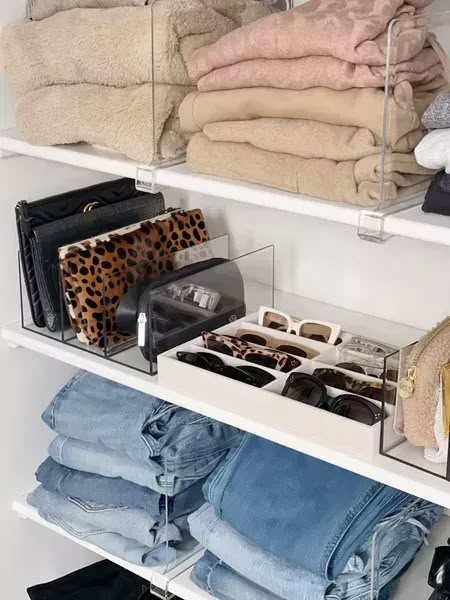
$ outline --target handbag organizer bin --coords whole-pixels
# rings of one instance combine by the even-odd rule
[[[449,436],[444,433],[445,425],[449,416],[439,412],[439,383],[436,379],[436,410],[433,429],[435,434],[436,444],[434,448],[415,445],[408,440],[408,433],[409,429],[405,422],[404,405],[409,400],[401,398],[400,391],[402,380],[408,373],[408,365],[407,360],[417,344],[412,344],[386,357],[385,361],[386,369],[391,369],[391,365],[395,363],[399,365],[397,386],[397,392],[393,399],[394,418],[392,422],[382,423],[380,445],[380,453],[384,456],[446,480],[450,482],[450,464],[448,459],[450,447]],[[415,433],[417,436],[417,424],[419,427],[419,436],[425,431],[425,421],[422,415],[417,417]],[[411,423],[411,413],[409,413],[409,423]],[[405,410],[411,411],[411,406]]]
[[[182,351],[195,352],[204,351],[219,356],[225,364],[232,366],[249,366],[249,362],[204,348],[202,337],[198,337],[158,356],[158,370],[160,383],[184,395],[193,397],[208,405],[214,404],[216,399],[227,402],[230,411],[244,403],[249,413],[267,415],[269,421],[275,426],[278,418],[282,419],[284,428],[287,421],[298,426],[297,435],[304,431],[307,439],[325,446],[333,439],[333,448],[338,448],[344,452],[356,454],[358,457],[371,458],[379,451],[380,423],[370,426],[343,417],[293,400],[281,395],[284,386],[289,374],[258,366],[259,368],[269,371],[276,379],[263,388],[257,388],[206,370],[181,362],[177,358],[177,352]],[[258,312],[218,329],[214,333],[233,336],[241,329],[267,335],[276,336],[277,340],[300,344],[318,353],[312,360],[301,358],[302,365],[294,371],[312,374],[316,368],[331,368],[338,362],[338,347],[263,327],[257,324]],[[355,379],[382,385],[382,381],[374,378],[337,368]],[[385,402],[385,425],[392,424],[393,416],[393,407]],[[328,394],[334,398],[344,392],[335,388],[327,387]],[[341,337],[344,343],[353,336],[349,333],[343,333]],[[382,406],[380,402],[370,400],[375,404]]]
[[[105,333],[100,337],[101,345],[83,343],[78,331],[69,327],[55,332],[36,327],[31,317],[24,286],[20,260],[19,269],[22,327],[32,332],[125,366],[153,375],[157,373],[156,355],[199,335],[203,329],[214,329],[226,323],[243,317],[249,310],[254,312],[260,304],[271,304],[273,296],[273,265],[274,247],[268,246],[234,259],[229,258],[229,239],[227,234],[160,258],[160,264],[170,262],[171,268],[147,280],[143,278],[128,286],[128,291],[137,291],[126,307],[129,328],[121,330],[121,340],[116,344],[111,333],[111,318],[110,307],[119,284],[123,285],[126,272],[118,270],[104,274],[101,286],[102,296],[97,301],[99,308],[95,317]],[[212,311],[202,304],[196,305],[196,298],[178,298],[170,297],[175,285],[175,291],[194,288],[196,293],[205,294],[199,299],[202,303],[209,292],[219,302]],[[61,313],[67,310],[67,295],[61,282],[59,293]],[[126,297],[126,293],[113,317],[118,321],[119,309]],[[143,312],[145,317],[144,332],[140,322]],[[164,327],[158,329],[160,321]]]

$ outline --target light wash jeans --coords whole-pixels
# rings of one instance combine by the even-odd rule
[[[407,494],[353,473],[261,438],[246,434],[240,446],[210,477],[205,485],[205,496],[218,515],[238,532],[267,552],[295,566],[311,572],[331,582],[343,571],[348,561],[365,541],[377,524],[407,502],[409,498]]]
[[[220,559],[233,570],[245,578],[256,583],[262,588],[281,598],[300,600],[323,600],[328,584],[326,580],[300,567],[295,569],[288,563],[266,552],[254,543],[250,542],[217,516],[212,506],[206,504],[188,518],[191,534],[203,546]]]
[[[154,520],[155,524],[164,524],[166,516],[166,496],[160,493],[118,477],[112,478],[72,469],[60,464],[49,457],[40,466],[36,472],[36,478],[46,489],[66,497],[76,497],[87,501],[115,506],[125,506],[131,508],[144,510]],[[202,479],[186,490],[172,498],[167,498],[167,505],[169,521],[181,516],[190,514],[203,504]]]
[[[259,598],[293,600],[371,600],[371,568],[373,556],[377,566],[375,570],[374,589],[381,591],[380,598],[389,597],[389,588],[410,564],[423,543],[428,532],[442,514],[442,509],[426,501],[411,500],[407,506],[382,522],[347,564],[343,572],[332,585],[299,568],[294,568],[272,557],[234,531],[230,526],[217,518],[211,506],[205,505],[189,518],[192,535],[210,551],[196,566],[193,572],[193,580],[201,587],[219,598],[235,600],[261,600]]]
[[[95,444],[101,444],[107,448],[126,455],[133,460],[144,463],[152,459],[159,463],[170,473],[181,477],[202,478],[206,466],[211,466],[209,473],[217,463],[212,458],[222,459],[231,448],[243,437],[239,430],[188,410],[90,373],[81,371],[72,378],[58,393],[42,415],[43,420],[52,430],[69,437]]]
[[[72,522],[84,523],[98,530],[115,533],[134,540],[149,548],[163,544],[167,541],[174,542],[181,542],[188,534],[186,517],[181,517],[173,522],[156,528],[154,520],[143,510],[97,504],[74,498],[67,499],[60,495],[47,490],[42,486],[40,486],[28,496],[28,502],[43,511],[44,514],[51,514],[65,521]]]

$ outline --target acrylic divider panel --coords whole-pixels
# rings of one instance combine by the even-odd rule
[[[448,85],[442,55],[450,50],[447,29],[450,25],[450,12],[431,15],[423,14],[412,17],[407,13],[401,15],[390,23],[387,33],[387,56],[384,119],[379,174],[379,208],[414,199],[421,202],[435,172],[418,163],[414,151],[426,134],[426,129],[422,122],[423,115],[439,93],[446,89]],[[377,179],[377,170],[372,175]]]
[[[380,449],[381,454],[392,459],[439,477],[450,481],[448,418],[444,408],[448,405],[448,390],[443,389],[440,382],[441,376],[436,377],[435,386],[426,399],[427,406],[419,407],[406,388],[404,383],[410,367],[410,358],[417,344],[413,344],[387,357],[385,373],[392,381],[394,373],[398,374],[395,384],[396,388],[393,423],[385,422],[381,430]],[[434,416],[431,420],[427,416],[431,406]]]
[[[133,287],[127,278],[128,274],[127,269],[113,271],[114,275],[109,272],[100,273],[100,280],[95,282],[89,293],[95,294],[91,299],[87,289],[72,288],[69,281],[65,280],[57,267],[54,278],[58,291],[59,302],[58,313],[64,317],[64,328],[57,327],[52,331],[45,327],[41,328],[36,327],[31,318],[28,299],[26,295],[20,258],[18,262],[19,270],[21,313],[21,322],[24,329],[85,351],[145,372],[151,372],[153,368],[143,356],[137,344],[137,316],[129,330],[118,343],[113,343],[111,332],[115,329],[115,314],[119,297]],[[177,269],[185,268],[189,264],[215,259],[224,259],[228,257],[228,235],[224,235],[166,257],[159,257],[158,264],[168,262]],[[151,267],[142,264],[142,272]]]
[[[199,336],[191,341],[160,355],[158,361],[160,383],[181,393],[193,396],[211,406],[226,407],[232,414],[255,415],[255,419],[291,434],[361,457],[370,458],[378,454],[381,422],[368,425],[301,402],[282,395],[290,374],[257,362],[248,362],[245,355],[231,355],[219,346],[205,344],[205,337]],[[242,319],[229,324],[215,331],[218,336],[232,336],[241,340],[244,332],[244,339],[259,341],[260,350],[267,349],[262,345],[266,339],[272,350],[275,346],[295,352],[300,348],[306,355],[295,354],[291,355],[301,363],[290,373],[303,373],[321,378],[331,371],[331,375],[341,374],[335,385],[344,385],[340,388],[328,384],[333,382],[323,378],[330,406],[334,399],[347,393],[359,395],[371,403],[375,411],[383,412],[385,422],[393,426],[393,406],[386,403],[382,410],[383,383],[381,379],[338,367],[341,346],[334,346],[258,325],[259,310]],[[249,382],[235,377],[229,368],[248,369],[249,365],[266,371],[269,377],[267,382]],[[205,353],[211,368],[203,364],[203,359],[195,359],[199,353]],[[354,337],[351,333],[343,332],[343,345]],[[214,365],[217,358],[222,370]]]

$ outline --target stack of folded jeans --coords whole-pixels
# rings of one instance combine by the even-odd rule
[[[192,535],[208,550],[193,570],[192,577],[196,584],[221,600],[351,600],[372,600],[372,586],[383,600],[387,600],[393,583],[408,568],[424,541],[428,530],[436,523],[442,512],[437,506],[348,471],[247,434],[241,444],[210,477],[203,488],[207,503],[188,519]]]
[[[419,118],[445,84],[440,56],[433,38],[428,38],[426,10],[433,0],[345,0],[310,0],[289,11],[268,16],[224,35],[218,40],[195,51],[188,61],[189,72],[199,89],[185,97],[180,107],[181,127],[194,135],[189,142],[187,160],[190,167],[198,172],[263,184],[296,193],[367,206],[375,206],[385,200],[393,202],[426,189],[433,172],[416,162],[413,150],[424,134]],[[389,127],[385,128],[385,81],[389,82]],[[393,18],[397,24],[392,30],[392,51],[389,57],[386,42]],[[387,158],[382,150],[384,137],[389,152]]]
[[[79,372],[63,387],[43,414],[43,420],[51,429],[60,434],[49,446],[50,457],[39,467],[36,476],[41,485],[29,495],[28,502],[37,508],[44,519],[61,527],[72,535],[83,539],[135,564],[154,565],[172,563],[197,545],[189,534],[187,516],[203,504],[202,487],[204,480],[220,463],[231,449],[239,444],[242,435],[240,431],[187,410],[89,373]]]

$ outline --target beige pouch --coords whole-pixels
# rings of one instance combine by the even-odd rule
[[[403,427],[406,438],[414,446],[437,449],[438,445],[435,434],[435,421],[437,406],[437,390],[440,384],[440,378],[443,367],[450,361],[450,318],[449,316],[413,346],[407,357],[404,369],[404,376],[400,379],[397,402],[401,402],[401,411],[403,415]]]

